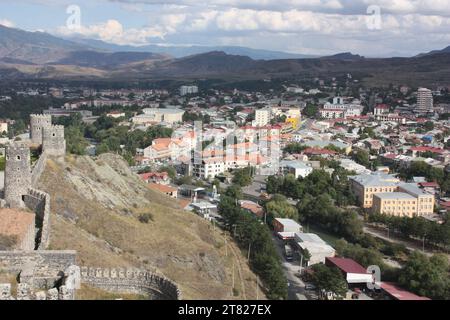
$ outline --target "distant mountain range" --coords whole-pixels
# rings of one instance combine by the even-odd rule
[[[216,51],[221,51],[231,55],[236,55],[247,56],[255,60],[293,59],[314,58],[319,56],[289,53],[278,51],[265,50],[236,46],[200,46],[196,45],[188,46],[176,46],[154,45],[137,46],[117,45],[104,42],[100,40],[73,38],[71,41],[93,48],[108,51],[117,52],[121,51],[132,52],[149,52],[169,55],[175,58],[180,58],[193,55]]]
[[[450,53],[450,46],[447,47],[441,50],[434,50],[427,53],[423,53],[418,55],[418,57],[425,56],[427,56],[444,53]]]
[[[384,85],[392,83],[416,84],[420,85],[437,84],[449,85],[450,81],[450,47],[409,58],[367,58],[347,52],[325,57],[314,57],[273,51],[259,50],[242,47],[167,47],[155,45],[142,47],[122,46],[113,45],[97,40],[63,39],[41,32],[29,32],[0,26],[0,79],[41,79],[45,78],[56,79],[142,79],[146,80],[163,79],[203,79],[208,78],[238,80],[256,80],[287,77],[325,77],[345,75],[349,73],[374,85]]]

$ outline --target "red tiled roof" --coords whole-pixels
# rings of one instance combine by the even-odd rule
[[[423,182],[419,183],[420,186],[425,187],[430,187],[439,188],[439,184],[435,182]]]
[[[303,151],[304,154],[308,154],[323,155],[323,154],[334,155],[337,153],[331,150],[324,149],[318,148],[308,148]]]
[[[427,146],[419,146],[417,147],[411,147],[410,150],[413,151],[421,152],[425,152],[429,151],[435,153],[439,153],[439,154],[444,152],[444,150],[440,148],[431,147]]]
[[[334,257],[327,257],[326,260],[330,262],[330,263],[346,273],[367,274],[367,270],[362,266],[355,261],[351,259]]]
[[[430,299],[426,297],[422,297],[415,294],[407,291],[399,287],[393,283],[387,282],[383,282],[380,287],[392,297],[397,300],[430,300]]]
[[[157,184],[153,184],[153,183],[148,185],[149,188],[155,190],[165,193],[169,193],[177,191],[177,189],[169,186]]]

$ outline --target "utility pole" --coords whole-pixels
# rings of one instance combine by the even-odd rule
[[[301,254],[300,265],[300,276],[302,274],[302,270],[303,258],[303,254]]]
[[[234,295],[235,278],[234,271],[234,261],[233,259],[233,263],[232,276],[232,295]]]
[[[256,300],[259,300],[259,291],[258,293],[259,288],[257,287],[259,287],[258,282],[258,276],[256,276]]]
[[[225,237],[225,242],[226,256],[227,258],[228,254],[227,243],[227,239]]]

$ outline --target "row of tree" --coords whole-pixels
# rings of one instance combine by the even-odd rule
[[[336,168],[332,174],[329,173],[323,170],[315,170],[305,178],[299,177],[297,180],[293,175],[279,176],[269,176],[267,183],[267,191],[271,194],[281,194],[294,199],[303,199],[308,195],[313,197],[317,197],[324,194],[328,194],[335,202],[339,206],[343,206],[354,205],[356,202],[356,198],[350,190],[348,177],[351,173],[341,168]]]
[[[154,139],[171,137],[173,132],[171,129],[160,126],[153,126],[144,131],[142,130],[136,130],[130,131],[130,126],[120,124],[125,119],[114,119],[105,115],[101,116],[92,124],[85,124],[80,114],[74,114],[69,117],[62,117],[55,119],[56,123],[65,126],[65,135],[68,153],[82,155],[86,153],[86,148],[89,144],[87,139],[91,139],[97,142],[96,153],[100,154],[109,152],[118,153],[125,157],[131,164],[137,148],[144,148],[150,145]]]
[[[272,240],[269,228],[255,217],[247,212],[241,209],[237,202],[242,193],[239,186],[235,185],[227,189],[224,195],[222,195],[218,209],[225,221],[226,226],[230,231],[241,248],[249,249],[250,264],[252,268],[261,279],[267,290],[267,295],[269,299],[287,299],[287,282],[282,269],[278,254]]]
[[[450,223],[447,216],[443,224],[439,224],[433,221],[426,220],[422,217],[412,217],[414,218],[392,216],[379,214],[373,214],[369,216],[369,221],[383,224],[393,231],[397,231],[406,237],[422,239],[427,243],[437,245],[450,246]]]

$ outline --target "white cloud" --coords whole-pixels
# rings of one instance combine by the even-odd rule
[[[1,19],[0,17],[0,25],[2,25],[6,27],[13,27],[16,25],[13,22],[7,19]]]
[[[65,26],[57,28],[57,33],[65,36],[74,35],[83,36],[83,37],[100,39],[104,41],[116,44],[123,44],[140,45],[148,43],[148,38],[163,38],[168,32],[155,27],[149,27],[137,29],[138,28],[125,29],[119,21],[111,19],[106,22],[88,26],[82,26],[77,29],[70,29]]]

